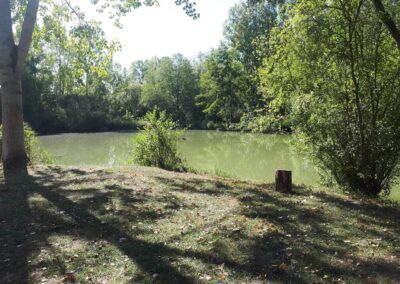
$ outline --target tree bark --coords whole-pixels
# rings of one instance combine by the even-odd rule
[[[36,22],[39,0],[31,0],[28,2],[20,37],[19,46],[15,45],[12,27],[11,9],[10,0],[0,0],[0,79],[2,106],[2,159],[5,176],[13,171],[27,173],[27,158],[24,145],[23,114],[22,103],[21,73],[32,39],[33,32]]]
[[[278,170],[277,169],[275,177],[276,187],[276,191],[284,193],[291,193],[292,191],[292,171]]]
[[[373,3],[377,12],[381,20],[384,24],[390,33],[393,39],[396,41],[397,47],[400,51],[400,31],[389,13],[386,11],[384,6],[381,0],[372,0]]]
[[[2,82],[1,94],[2,96],[2,124],[3,128],[2,149],[2,158],[4,171],[8,172],[16,170],[26,172],[27,164],[27,158],[24,145],[24,139],[22,107],[22,95],[20,75],[13,70],[9,70],[8,74]]]

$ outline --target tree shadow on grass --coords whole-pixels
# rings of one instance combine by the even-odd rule
[[[238,181],[226,181],[224,186],[210,186],[211,181],[197,178],[189,178],[184,181],[162,177],[157,177],[161,183],[169,183],[172,189],[183,192],[191,192],[195,194],[211,194],[215,196],[229,195],[240,201],[242,209],[240,213],[253,220],[262,220],[271,225],[272,229],[252,240],[252,255],[241,268],[242,272],[251,274],[255,276],[264,273],[268,275],[270,279],[285,283],[301,283],[342,281],[344,279],[358,283],[373,282],[396,283],[400,278],[400,267],[399,263],[400,253],[398,247],[400,232],[400,209],[398,205],[369,200],[357,201],[334,193],[316,192],[297,187],[294,195],[283,195],[272,191],[272,185],[264,184],[256,184],[252,186]]]
[[[192,277],[179,273],[176,268],[162,258],[163,255],[170,255],[174,254],[173,250],[169,250],[167,246],[161,244],[151,243],[133,238],[116,225],[103,222],[90,212],[86,203],[80,204],[67,197],[62,182],[54,181],[54,176],[48,175],[44,171],[33,177],[26,177],[21,185],[9,187],[2,184],[0,199],[1,217],[0,237],[2,249],[0,256],[1,267],[0,272],[0,283],[27,283],[31,277],[29,269],[29,257],[45,246],[47,238],[54,233],[54,229],[58,228],[58,234],[69,234],[78,232],[80,238],[91,240],[101,239],[110,242],[137,264],[146,275],[157,273],[157,281],[163,283],[193,283]],[[72,221],[68,222],[63,218],[56,217],[44,209],[38,209],[28,203],[29,198],[39,194]],[[100,195],[98,200],[94,195],[95,208],[107,201],[104,195]],[[63,175],[74,173],[58,169],[58,174]],[[139,218],[154,218],[153,212],[149,212],[149,216],[139,216]],[[86,192],[91,191],[87,187]]]
[[[205,264],[215,267],[223,265],[241,279],[256,280],[262,283],[266,279],[282,283],[302,283],[321,282],[332,283],[340,278],[359,283],[375,280],[395,283],[400,277],[400,269],[396,262],[386,258],[390,252],[399,258],[398,244],[400,212],[398,207],[376,203],[361,204],[335,195],[308,191],[297,187],[298,194],[288,196],[273,192],[270,185],[245,183],[229,180],[217,180],[197,178],[184,178],[180,176],[156,175],[150,179],[168,188],[168,193],[158,197],[139,190],[132,196],[132,189],[115,183],[106,183],[103,190],[99,190],[96,184],[108,182],[108,172],[97,169],[92,176],[81,170],[64,170],[60,168],[40,170],[16,187],[0,186],[0,283],[22,283],[31,282],[32,276],[31,258],[49,244],[48,238],[54,234],[69,235],[89,241],[105,240],[117,248],[140,268],[140,272],[131,277],[130,282],[199,283],[198,273],[192,273],[190,268],[182,269],[173,262],[178,258],[195,259]],[[215,240],[208,251],[191,248],[176,248],[161,242],[152,242],[133,237],[126,229],[126,224],[135,224],[143,219],[153,222],[171,217],[176,210],[185,209],[185,202],[176,193],[183,193],[190,195],[203,195],[215,200],[224,196],[238,200],[239,210],[234,216],[219,216],[217,222],[222,224],[244,216],[248,223],[262,221],[265,226],[260,233],[251,235],[242,228],[231,228],[208,223],[190,229],[181,236],[176,235],[166,241],[174,241],[205,231],[210,227],[219,230],[209,235]],[[134,208],[152,198],[166,205],[164,210],[160,212],[146,207],[137,210]],[[58,266],[61,274],[67,273],[63,259],[55,259],[53,265]],[[111,212],[117,218],[106,221],[98,217]],[[369,258],[363,253],[362,249],[367,249],[378,256]],[[46,206],[36,206],[38,197],[46,199]],[[363,245],[363,241],[371,241],[376,243]],[[133,211],[124,212],[128,205]],[[112,200],[118,200],[118,204],[113,205]],[[76,186],[73,190],[65,186]]]

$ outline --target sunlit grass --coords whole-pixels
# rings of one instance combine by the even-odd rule
[[[395,283],[400,277],[400,252],[399,247],[400,210],[398,204],[369,200],[360,200],[336,193],[297,186],[295,195],[284,195],[274,192],[273,185],[185,173],[179,174],[150,168],[92,169],[71,169],[56,167],[37,167],[30,178],[18,188],[0,187],[0,236],[2,247],[0,254],[0,283],[31,282],[36,283],[274,283]]]

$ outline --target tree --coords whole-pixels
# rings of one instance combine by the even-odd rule
[[[149,109],[156,107],[162,111],[166,111],[175,120],[181,125],[188,126],[194,122],[194,115],[196,112],[195,97],[198,93],[198,81],[194,70],[189,60],[178,54],[171,57],[164,57],[160,59],[156,58],[146,64],[144,79],[142,103]]]
[[[2,0],[0,3],[0,79],[2,102],[3,146],[2,157],[4,169],[6,173],[16,170],[21,170],[26,173],[27,163],[27,159],[24,147],[22,104],[21,77],[21,72],[30,47],[35,26],[39,7],[39,0],[29,0],[27,3],[8,0]],[[91,1],[94,3],[102,3],[102,9],[106,9],[111,7],[116,10],[118,15],[123,15],[142,5],[153,5],[156,1],[142,1],[138,0],[130,1],[121,1],[105,0],[103,1]],[[25,8],[25,15],[20,30],[18,45],[15,42],[13,30],[13,20],[11,3],[17,6]],[[199,16],[195,8],[195,4],[188,0],[175,0],[176,5],[182,5],[186,13],[195,19]]]
[[[107,130],[120,127],[125,128],[129,124],[134,127],[132,118],[119,113],[117,104],[120,100],[112,100],[112,95],[118,96],[126,78],[123,70],[112,64],[113,54],[119,47],[117,42],[107,40],[104,33],[96,22],[79,20],[68,14],[69,7],[61,2],[47,3],[46,8],[39,11],[40,20],[36,26],[30,52],[22,74],[22,83],[25,121],[34,127],[36,131],[43,133],[50,133],[68,131],[84,131]],[[85,100],[82,95],[91,96]]]
[[[73,73],[80,83],[82,90],[79,90],[79,93],[83,93],[87,96],[91,95],[95,95],[95,91],[99,89],[98,87],[107,79],[108,74],[112,61],[114,53],[119,50],[120,47],[118,42],[110,42],[105,38],[105,34],[97,24],[92,24],[87,23],[83,24],[79,24],[70,31],[71,36],[67,46],[66,47],[67,52],[71,53],[70,57],[72,62],[70,63],[73,68]]]
[[[129,69],[129,80],[134,83],[144,84],[145,68],[145,63],[143,60],[139,60],[132,63]]]
[[[196,98],[198,105],[203,107],[206,115],[212,119],[217,119],[223,122],[227,129],[232,122],[238,122],[243,112],[243,100],[242,96],[246,87],[244,71],[243,65],[235,58],[234,51],[225,46],[221,46],[216,50],[212,51],[208,56],[205,62],[205,71],[201,74],[200,83],[201,92]]]
[[[12,17],[11,14],[11,1],[4,0],[0,2],[0,80],[1,88],[2,110],[3,139],[2,144],[2,155],[3,165],[5,173],[15,169],[26,171],[27,163],[27,156],[24,147],[24,138],[23,125],[22,104],[21,73],[31,42],[36,20],[39,4],[39,0],[30,0],[27,5],[18,45],[14,41]]]
[[[269,51],[268,43],[270,34],[273,28],[277,25],[278,19],[276,3],[270,3],[270,1],[261,1],[257,3],[248,3],[242,2],[231,8],[227,21],[225,23],[224,34],[226,45],[233,49],[233,53],[242,64],[244,69],[247,87],[246,92],[243,96],[246,107],[248,112],[253,112],[261,104],[261,97],[258,88],[259,83],[258,70]]]
[[[116,117],[136,117],[144,115],[143,105],[142,107],[141,101],[143,90],[143,85],[136,80],[132,75],[132,73],[128,74],[126,70],[122,70],[120,65],[116,64],[111,71],[112,78],[110,83],[111,85],[111,92],[107,95],[107,99],[110,103],[110,106]]]
[[[388,30],[393,38],[396,42],[398,48],[400,51],[400,31],[397,26],[395,22],[389,12],[387,12],[383,3],[381,0],[372,0],[372,1],[377,12],[380,18],[385,25]]]
[[[270,93],[290,102],[298,136],[321,167],[343,188],[367,195],[376,196],[383,191],[388,192],[393,181],[399,173],[400,145],[400,83],[399,79],[400,61],[397,49],[393,49],[391,38],[375,13],[371,2],[355,0],[344,1],[338,0],[328,1],[324,0],[308,1],[303,0],[296,3],[289,12],[290,16],[285,25],[273,39],[274,55],[266,61],[263,75]]]

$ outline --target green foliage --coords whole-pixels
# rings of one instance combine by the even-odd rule
[[[242,65],[243,70],[241,76],[243,77],[241,91],[242,103],[242,107],[244,115],[254,116],[258,114],[258,110],[263,109],[265,104],[260,93],[260,78],[258,70],[261,66],[264,59],[269,56],[269,40],[272,30],[278,23],[278,11],[277,4],[270,1],[261,1],[257,3],[241,2],[237,4],[230,10],[228,19],[225,24],[224,35],[228,46],[232,49],[233,55]]]
[[[69,9],[66,3],[49,1],[46,9],[41,10],[30,54],[23,72],[24,116],[33,128],[40,133],[105,131],[123,129],[136,129],[137,121],[148,111],[156,107],[167,112],[181,127],[206,128],[208,122],[213,128],[236,129],[243,114],[254,113],[257,108],[262,108],[263,104],[260,99],[257,69],[267,53],[266,43],[272,28],[276,23],[275,4],[241,4],[232,9],[225,30],[225,35],[227,46],[191,61],[181,55],[134,62],[128,71],[113,63],[112,56],[120,47],[118,42],[109,41],[97,22],[89,21],[76,21],[76,17],[68,13]],[[125,14],[143,4],[150,5],[155,3],[135,1],[106,8],[110,11]],[[188,9],[195,8],[188,2],[182,1],[180,5],[188,5]],[[113,2],[104,0],[102,4],[109,4]],[[200,86],[202,90],[196,105],[196,98],[200,93]],[[204,83],[199,83],[202,76]]]
[[[272,42],[274,54],[268,59],[262,72],[265,89],[265,97],[271,101],[271,109],[291,111],[298,135],[298,140],[307,146],[308,153],[314,157],[318,165],[328,173],[342,188],[368,195],[377,196],[381,191],[389,192],[391,184],[399,173],[400,143],[400,81],[398,80],[400,67],[400,56],[392,40],[377,16],[370,1],[319,1],[298,1],[289,12],[289,18],[281,30],[277,29]]]
[[[274,115],[268,114],[262,114],[258,113],[254,115],[250,113],[247,113],[242,116],[239,124],[239,128],[243,130],[258,133],[290,133],[292,125],[291,118],[286,116]]]
[[[142,6],[150,6],[159,5],[158,0],[131,0],[127,1],[105,0],[91,0],[92,3],[97,5],[98,10],[102,12],[108,11],[110,18],[116,19],[114,25],[121,26],[119,19],[119,17],[124,16],[133,10],[138,8]],[[175,0],[175,5],[181,6],[185,13],[190,17],[197,20],[200,16],[196,9],[196,2],[189,0]]]
[[[26,122],[24,125],[24,139],[25,149],[28,159],[29,162],[35,164],[35,163],[39,163],[50,164],[54,162],[53,158],[48,152],[44,150],[40,147],[39,142],[36,136],[36,134],[32,129]],[[0,125],[0,155],[2,150],[1,146],[2,142],[2,125]]]
[[[259,88],[259,76],[258,69],[262,64],[263,60],[269,55],[268,41],[272,30],[278,23],[278,13],[277,4],[264,1],[259,2],[241,2],[233,7],[225,24],[224,32],[225,42],[216,50],[209,53],[205,61],[200,81],[201,93],[197,98],[198,105],[202,107],[207,119],[213,122],[208,124],[212,126],[223,123],[223,128],[228,130],[240,128],[244,130],[261,131],[268,131],[271,127],[260,127],[258,121],[263,120],[256,117],[258,110],[265,108]]]
[[[166,111],[170,116],[182,126],[190,126],[198,123],[198,111],[195,102],[195,97],[198,93],[198,78],[189,60],[178,54],[171,57],[164,57],[160,59],[156,58],[145,63],[145,69],[143,81],[143,94],[141,102],[148,110],[155,108]],[[134,74],[140,73],[137,68]]]
[[[196,99],[199,106],[203,107],[205,113],[210,120],[223,122],[227,128],[231,123],[238,122],[243,112],[242,97],[245,77],[243,71],[243,66],[234,56],[233,51],[224,46],[222,46],[209,54],[205,62],[204,71],[201,76],[200,81],[201,92]]]
[[[179,171],[186,171],[186,167],[184,165],[183,160],[177,150],[177,143],[182,134],[182,131],[176,131],[176,123],[171,120],[167,115],[165,111],[159,112],[155,109],[147,114],[144,120],[145,124],[144,129],[140,134],[133,138],[132,142],[133,148],[133,162],[145,166],[153,166],[168,170]]]
[[[22,85],[24,100],[24,117],[37,132],[42,133],[69,132],[84,132],[129,129],[136,129],[136,117],[140,111],[139,103],[141,92],[141,87],[134,86],[127,81],[126,72],[119,65],[113,64],[113,55],[119,48],[119,43],[107,40],[98,23],[92,22],[75,22],[67,12],[69,8],[62,3],[50,2],[47,10],[41,12],[42,21],[39,21],[35,33],[30,54],[26,62],[22,78]]]
[[[228,46],[234,48],[236,55],[246,67],[246,71],[251,75],[256,75],[257,68],[259,68],[262,64],[263,59],[267,56],[268,50],[268,39],[273,28],[277,23],[277,12],[276,5],[269,1],[267,2],[248,4],[249,3],[241,2],[232,7],[229,13],[229,16],[225,24],[224,35],[227,42]]]

